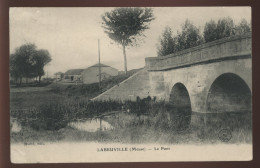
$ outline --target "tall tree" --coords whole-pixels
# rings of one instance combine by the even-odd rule
[[[239,24],[235,27],[235,34],[237,35],[241,35],[251,31],[251,25],[247,23],[248,22],[244,19],[242,19]]]
[[[153,12],[151,8],[136,8],[130,7],[132,8],[116,8],[110,12],[106,12],[102,17],[103,22],[102,23],[103,27],[110,38],[120,45],[122,46],[124,58],[124,65],[125,73],[127,73],[127,68],[126,49],[125,51],[126,46],[132,46],[136,44],[137,44],[137,38],[143,35],[144,30],[148,29],[149,27],[149,23],[154,19]]]
[[[183,25],[182,26],[182,31],[180,32],[178,32],[177,39],[177,51],[184,50],[182,49],[187,49],[193,47],[194,47],[203,43],[203,38],[201,34],[200,35],[200,30],[187,19]]]
[[[33,61],[32,59],[33,65],[32,63],[33,67],[33,70],[34,76],[39,77],[39,84],[41,81],[41,77],[45,74],[44,70],[44,66],[50,62],[52,60],[50,55],[48,51],[46,50],[40,49],[42,50],[37,50],[37,53],[36,51],[34,56],[33,57]]]
[[[44,75],[44,66],[51,61],[50,53],[46,50],[37,50],[35,44],[28,43],[21,46],[17,48],[16,49],[14,53],[10,55],[10,72],[11,76],[15,78],[17,82],[18,77],[20,80],[20,85],[23,77],[28,78],[39,77],[39,82],[42,75]]]
[[[21,79],[23,75],[20,67],[15,65],[19,64],[17,62],[17,55],[13,54],[11,54],[10,57],[10,62],[9,66],[11,78],[12,76],[15,80],[15,82],[16,84],[19,78],[21,83]]]
[[[218,20],[216,32],[216,38],[219,39],[223,38],[228,37],[235,34],[234,26],[234,22],[233,21],[230,17],[225,17],[227,18],[222,18]]]
[[[160,38],[160,44],[157,49],[157,55],[160,56],[164,56],[175,52],[176,50],[176,38],[173,37],[171,28],[167,26],[162,34],[162,36]]]
[[[32,68],[31,61],[33,56],[36,51],[36,47],[34,44],[28,43],[23,45],[18,48],[16,48],[14,54],[11,54],[10,61],[10,67],[11,75],[14,75],[15,79],[20,78],[20,84],[22,81],[22,77],[25,77],[26,79],[32,77]]]
[[[217,40],[217,24],[214,20],[210,20],[208,23],[207,21],[204,27],[203,35],[204,35],[205,42],[208,42],[212,41]]]

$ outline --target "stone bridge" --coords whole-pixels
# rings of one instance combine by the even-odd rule
[[[135,100],[137,95],[142,98],[149,96],[153,97],[156,96],[157,100],[164,100],[172,102],[175,107],[189,107],[190,111],[202,113],[230,112],[251,111],[252,76],[251,34],[247,34],[242,36],[235,36],[208,43],[163,57],[149,57],[145,59],[146,67],[132,77],[123,82],[93,99],[96,100],[106,100],[110,99],[129,100]]]
[[[146,68],[149,73],[150,83],[150,94],[164,100],[173,102],[177,106],[187,106],[190,104],[192,112],[208,113],[221,112],[235,112],[252,110],[251,109],[252,77],[251,33],[241,36],[236,36],[208,43],[186,50],[163,57],[154,57],[146,58]]]

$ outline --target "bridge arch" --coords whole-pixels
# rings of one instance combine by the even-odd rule
[[[223,73],[214,80],[210,86],[209,89],[207,96],[206,103],[206,111],[211,113],[220,112],[234,112],[251,111],[251,92],[250,88],[243,78],[242,78],[238,75],[234,73]]]
[[[191,114],[192,110],[191,105],[191,100],[187,89],[184,84],[180,83],[173,84],[175,85],[173,86],[170,94],[169,103],[170,103],[172,108],[170,109],[172,110],[170,116],[171,114],[171,121],[175,116],[174,120],[180,122],[178,123],[179,125],[177,126],[183,129],[186,128],[190,125],[191,119]]]

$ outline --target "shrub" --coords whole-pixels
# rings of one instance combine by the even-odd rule
[[[44,130],[58,130],[67,126],[68,122],[69,122],[68,109],[64,104],[56,103],[48,103],[50,104],[45,104],[41,106],[40,107],[35,120],[31,122],[30,121],[30,126],[34,129],[39,130],[43,129]]]

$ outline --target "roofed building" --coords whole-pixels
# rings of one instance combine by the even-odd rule
[[[82,73],[83,69],[71,69],[67,71],[66,71],[64,75],[64,79],[66,80],[73,81],[80,81],[82,80],[81,71]]]
[[[81,74],[82,75],[82,79],[83,83],[88,84],[92,83],[96,83],[99,82],[99,64],[95,64],[95,65],[89,67],[83,70]],[[101,71],[101,80],[107,79],[108,78],[112,76],[117,76],[118,74],[118,70],[114,68],[107,65],[101,64],[100,63]]]
[[[58,81],[59,81],[63,79],[64,75],[64,73],[60,72],[58,72],[54,74],[57,82]]]

